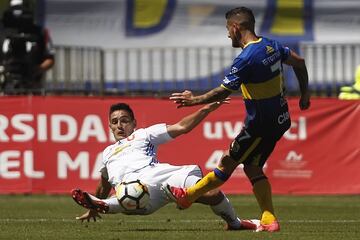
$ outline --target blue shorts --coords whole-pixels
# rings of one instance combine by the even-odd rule
[[[237,137],[233,141],[230,146],[230,156],[236,161],[240,164],[248,165],[252,165],[256,166],[263,167],[266,161],[270,155],[273,151],[278,140],[278,138],[274,138],[259,136],[251,136],[244,128]]]

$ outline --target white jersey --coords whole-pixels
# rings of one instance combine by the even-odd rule
[[[119,205],[113,212],[120,212],[128,214],[139,214],[143,215],[150,214],[154,212],[169,202],[168,198],[161,188],[162,184],[167,184],[178,187],[186,187],[193,186],[197,181],[201,179],[202,175],[201,169],[196,165],[175,166],[165,163],[159,163],[156,154],[158,145],[167,142],[172,139],[168,132],[165,124],[157,124],[147,128],[139,129],[135,131],[127,138],[119,141],[114,144],[107,147],[103,153],[103,164],[100,170],[103,174],[107,174],[109,183],[114,187],[119,183],[131,181],[139,179],[143,183],[147,185],[150,195],[150,200],[145,208],[131,211],[126,211]]]
[[[166,124],[157,124],[146,128],[142,128],[135,131],[128,137],[119,141],[114,144],[107,147],[103,152],[103,164],[100,170],[102,172],[107,172],[109,183],[114,187],[123,180],[126,174],[136,172],[148,166],[153,165],[159,162],[156,155],[158,145],[172,140],[171,136],[168,134]]]

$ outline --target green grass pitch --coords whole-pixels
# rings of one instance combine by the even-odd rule
[[[147,216],[128,216],[120,214],[112,215],[103,215],[102,219],[96,222],[86,222],[82,223],[74,219],[86,210],[77,205],[70,196],[12,195],[0,195],[0,239],[98,239],[155,239],[159,240],[178,239],[204,239],[208,240],[215,239],[286,239],[317,240],[360,239],[360,196],[274,196],[274,202],[281,225],[281,231],[275,233],[243,231],[235,231],[227,232],[223,230],[223,223],[206,205],[194,204],[190,209],[181,211],[176,209],[174,204],[170,204],[154,214]],[[243,218],[257,218],[259,213],[254,197],[250,195],[231,195],[230,199],[239,216]]]

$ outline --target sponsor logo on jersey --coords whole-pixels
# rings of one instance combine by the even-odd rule
[[[290,115],[288,111],[286,112],[285,112],[279,115],[278,118],[278,122],[280,125],[284,123],[288,120],[290,119]]]
[[[230,72],[232,74],[236,74],[234,73],[238,72],[238,68],[233,66]]]
[[[266,46],[266,53],[269,54],[273,53],[274,51],[273,47],[269,46]]]
[[[119,153],[125,149],[126,148],[132,145],[128,144],[125,144],[123,145],[122,145],[114,149],[113,153],[111,154],[109,158]]]
[[[230,82],[230,81],[226,76],[223,81],[224,84],[229,84]]]

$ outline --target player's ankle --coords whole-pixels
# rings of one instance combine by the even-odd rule
[[[269,211],[264,211],[261,218],[261,224],[267,224],[265,225],[273,223],[275,220],[276,222],[276,216],[275,218],[274,214]]]
[[[240,228],[241,224],[241,220],[238,218],[231,220],[230,219],[227,221],[226,222],[229,226],[231,228],[235,229]]]

